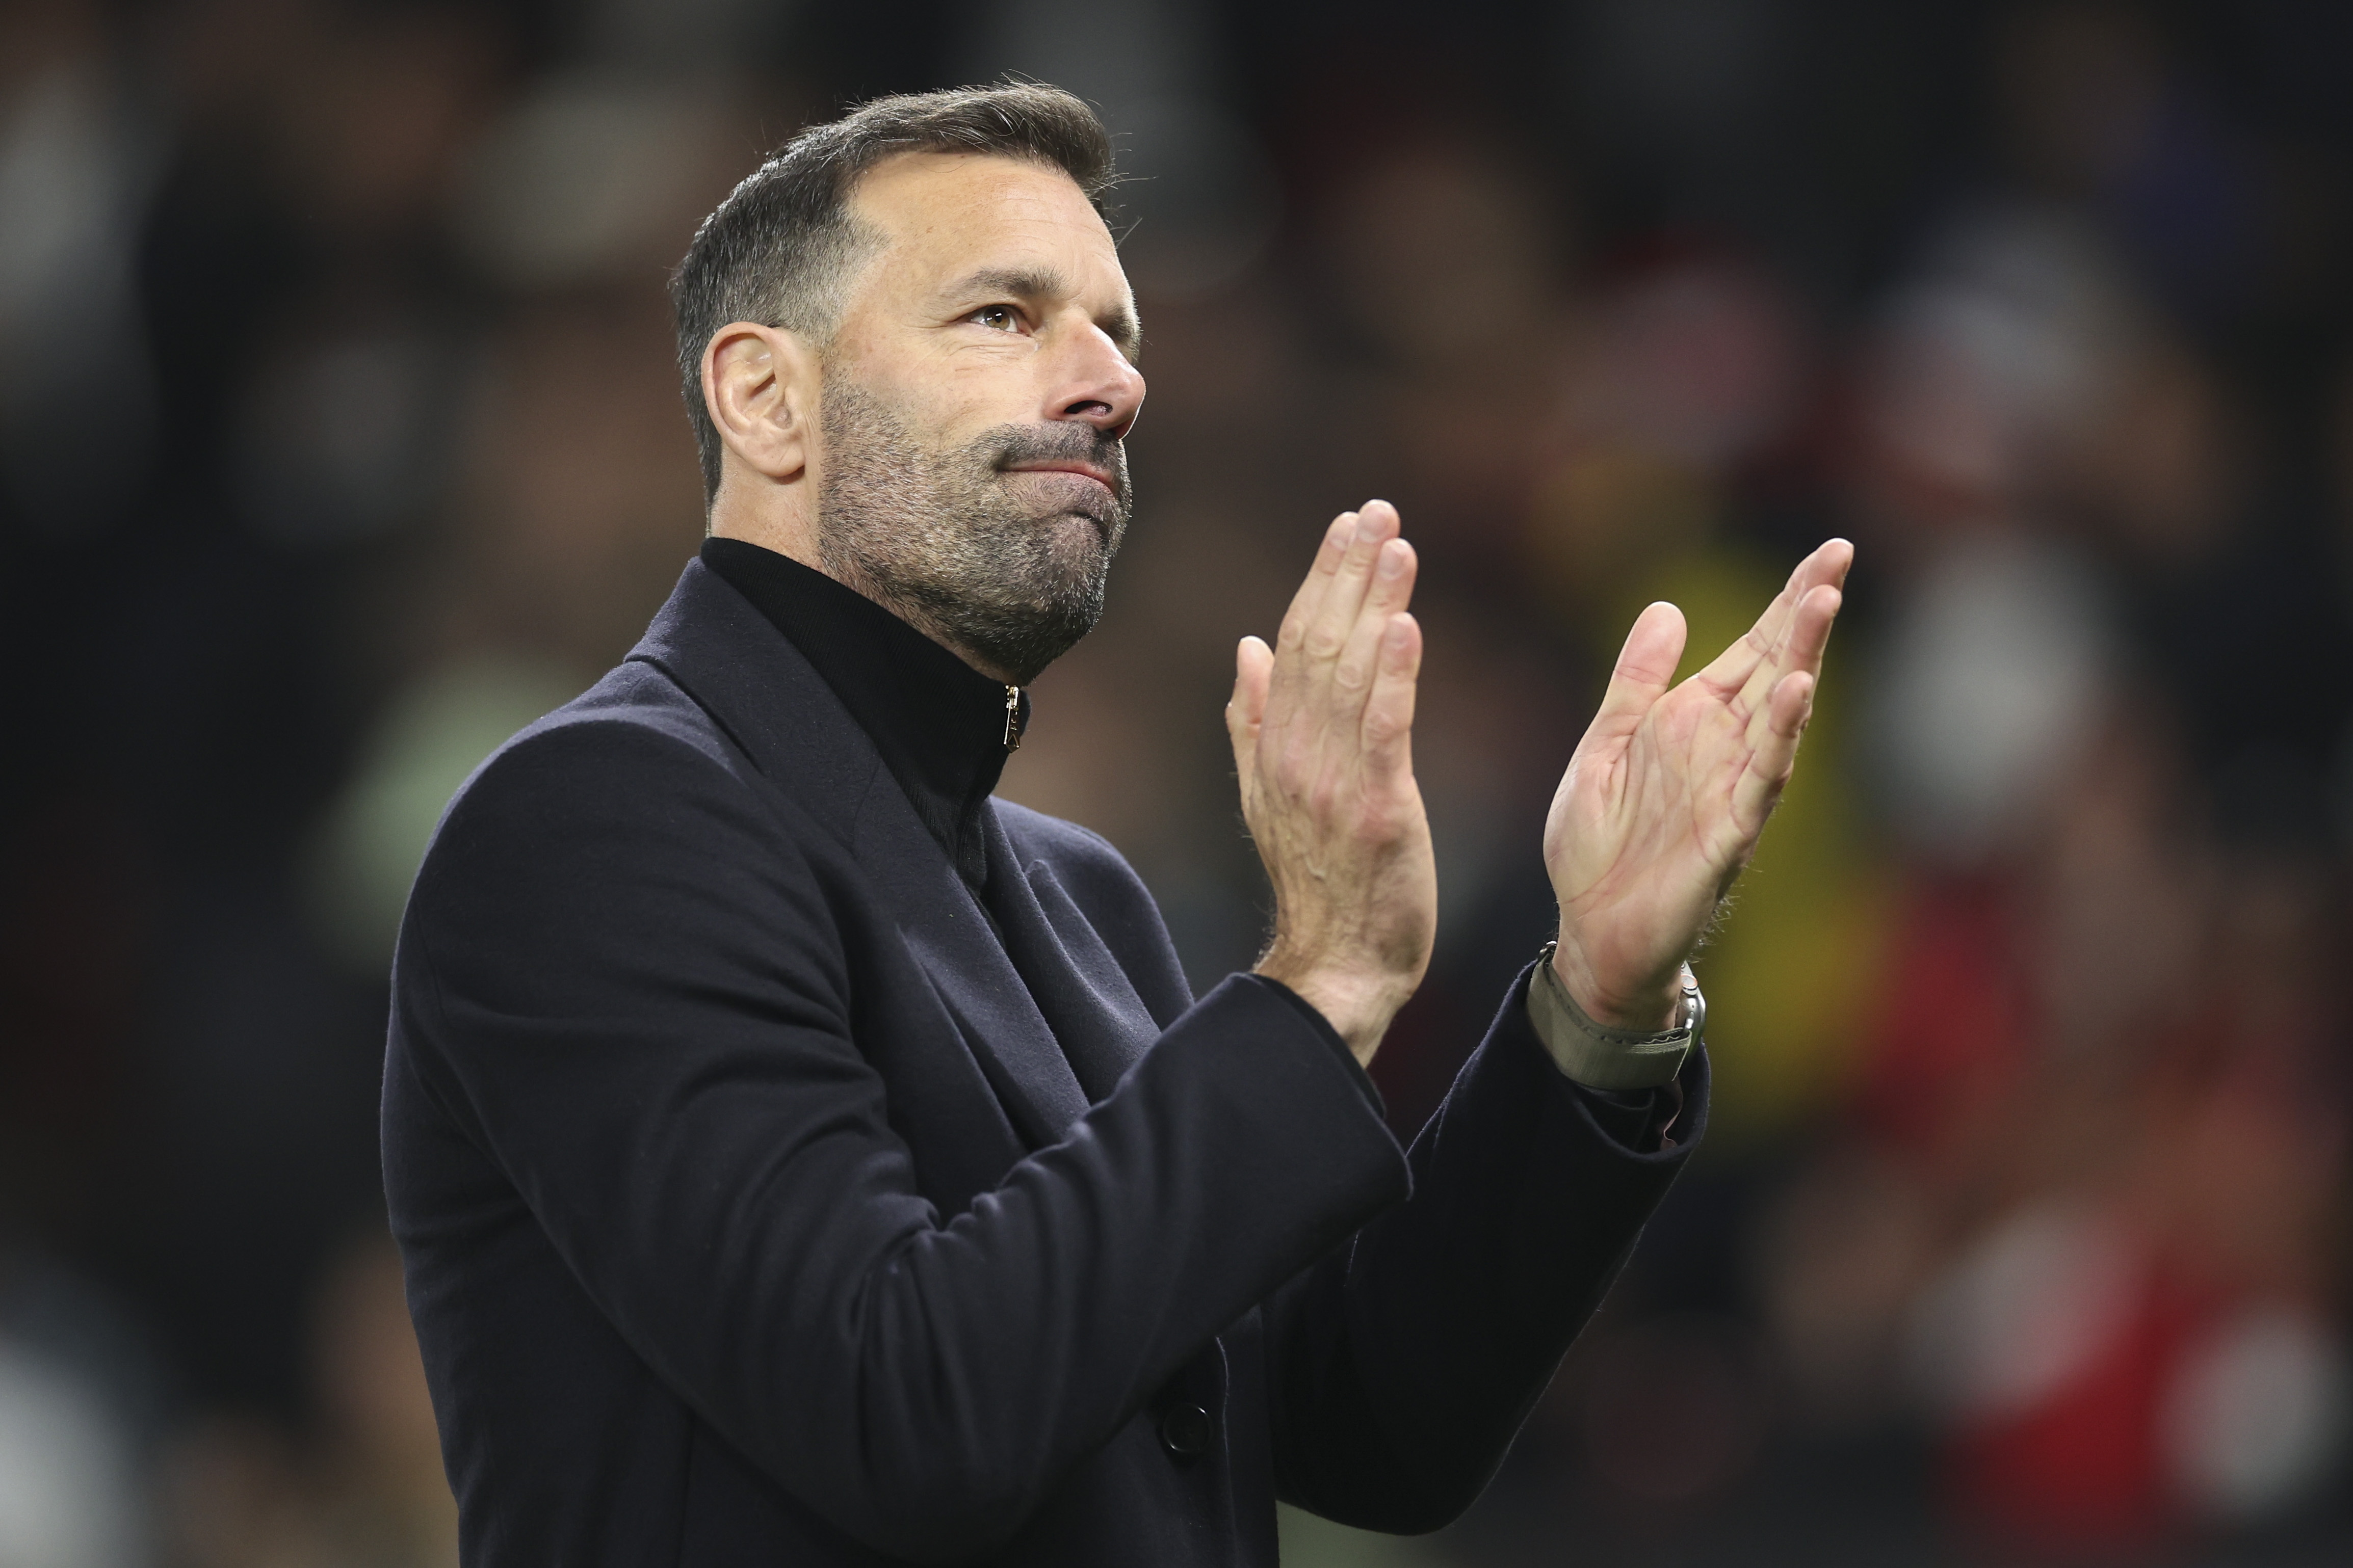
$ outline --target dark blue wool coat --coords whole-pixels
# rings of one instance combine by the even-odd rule
[[[1705,1062],[1693,1053],[1672,1148],[1558,1076],[1525,1021],[1524,973],[1441,1108],[1405,1151],[1329,1026],[1279,984],[1238,975],[1195,1002],[1148,893],[1114,851],[1084,829],[998,801],[980,811],[991,893],[986,909],[851,713],[789,638],[715,572],[697,562],[630,658],[582,697],[508,742],[452,803],[421,872],[401,934],[382,1113],[386,1187],[471,1568],[994,1563],[1092,1568],[1274,1563],[1277,1497],[1357,1526],[1413,1532],[1442,1525],[1474,1500],[1705,1122]]]

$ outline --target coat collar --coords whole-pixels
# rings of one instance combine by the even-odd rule
[[[991,679],[880,604],[807,564],[743,539],[706,539],[697,558],[754,605],[800,653],[869,738],[926,827],[942,844],[961,876],[976,889],[987,877],[987,836],[981,818],[1027,716],[1026,697],[1018,689]]]
[[[689,563],[673,593],[628,658],[662,669],[697,700],[768,781],[797,802],[845,846],[896,917],[904,940],[1027,1142],[1036,1148],[1060,1141],[1090,1104],[1067,1058],[976,897],[914,811],[871,739],[798,649],[736,590],[698,561]]]

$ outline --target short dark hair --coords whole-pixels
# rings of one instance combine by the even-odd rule
[[[1039,83],[1010,83],[876,98],[837,120],[803,130],[776,151],[705,218],[670,281],[682,390],[697,440],[707,506],[718,489],[722,447],[703,400],[700,364],[712,335],[732,320],[757,321],[823,341],[838,326],[847,285],[870,242],[850,216],[849,204],[858,180],[878,163],[903,152],[979,153],[1027,159],[1066,172],[1098,211],[1108,216],[1106,195],[1115,178],[1113,145],[1101,120],[1085,102],[1063,89]]]

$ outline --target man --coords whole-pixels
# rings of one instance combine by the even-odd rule
[[[1671,691],[1683,626],[1669,605],[1644,612],[1553,807],[1543,849],[1563,907],[1558,945],[1504,996],[1494,1027],[1409,1153],[1390,1139],[1363,1067],[1426,966],[1435,882],[1409,743],[1419,634],[1406,609],[1416,564],[1393,509],[1376,501],[1335,521],[1273,646],[1245,640],[1229,716],[1246,816],[1278,897],[1274,938],[1258,969],[1193,1000],[1148,894],[1108,845],[989,795],[1028,713],[1020,688],[1091,626],[1129,510],[1123,440],[1143,399],[1136,313],[1098,206],[1112,165],[1102,127],[1067,94],[1017,86],[878,101],[788,143],[707,220],[676,278],[682,361],[707,482],[712,538],[630,660],[496,754],[452,803],[415,888],[397,959],[384,1115],[387,1186],[471,1563],[1272,1563],[1276,1497],[1377,1530],[1434,1529],[1473,1500],[1704,1122],[1705,1076],[1684,960],[1788,774],[1849,552],[1817,551],[1743,643]]]

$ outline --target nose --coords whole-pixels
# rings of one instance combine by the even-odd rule
[[[1113,439],[1122,438],[1136,419],[1146,387],[1142,374],[1107,333],[1091,321],[1071,335],[1070,351],[1060,357],[1048,406],[1049,418],[1084,421]]]

